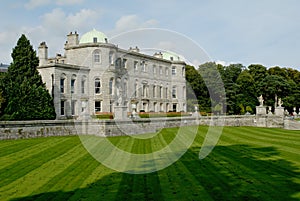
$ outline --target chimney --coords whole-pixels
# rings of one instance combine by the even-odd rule
[[[67,36],[67,39],[66,46],[69,47],[75,46],[79,44],[78,34],[75,30],[75,33],[70,32]]]
[[[48,48],[46,44],[46,42],[41,42],[38,48],[39,65],[40,66],[46,65],[48,62]]]

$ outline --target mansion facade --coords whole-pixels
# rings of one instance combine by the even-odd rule
[[[107,37],[101,32],[94,30],[84,34],[80,39],[77,32],[68,34],[64,49],[64,55],[58,54],[53,58],[48,58],[48,48],[45,42],[40,43],[38,50],[39,62],[38,69],[46,86],[53,98],[57,119],[62,119],[79,116],[84,112],[90,115],[94,115],[100,113],[114,113],[114,108],[119,106],[126,107],[128,114],[134,110],[138,112],[167,112],[171,111],[182,112],[186,112],[186,90],[185,69],[186,63],[178,56],[172,53],[165,52],[165,53],[158,52],[153,55],[141,53],[137,47],[126,50],[118,47],[117,45],[109,43]]]

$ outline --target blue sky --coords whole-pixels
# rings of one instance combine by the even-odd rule
[[[0,40],[0,63],[11,63],[11,51],[21,34],[24,32],[36,49],[41,41],[46,41],[49,48],[49,55],[53,56],[57,53],[63,53],[63,45],[69,32],[75,30],[81,35],[94,28],[105,33],[109,38],[126,31],[144,28],[159,28],[172,31],[183,35],[199,45],[209,56],[212,61],[217,61],[223,64],[236,63],[241,63],[246,66],[252,63],[259,63],[269,67],[275,66],[290,67],[300,70],[300,22],[300,1],[296,0],[281,1],[277,0],[228,0],[224,1],[210,0],[192,0],[188,1],[176,0],[153,1],[139,0],[117,1],[118,0],[103,1],[81,0],[18,0],[1,2],[0,15],[1,19]],[[196,62],[200,63],[206,61],[199,56]],[[187,57],[188,51],[183,54]]]

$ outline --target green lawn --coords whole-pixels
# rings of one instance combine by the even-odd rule
[[[79,137],[55,137],[9,141],[0,141],[0,200],[109,200],[174,200],[178,201],[193,200],[300,200],[300,132],[277,129],[272,129],[248,127],[225,127],[219,142],[208,157],[202,160],[198,158],[200,149],[208,127],[200,127],[193,145],[179,160],[169,167],[154,173],[133,175],[114,171],[102,165],[89,154],[82,145]],[[172,141],[177,128],[165,129],[157,136],[151,139],[133,139],[129,137],[112,137],[110,141],[122,149],[136,153],[146,153],[163,148],[161,146]]]

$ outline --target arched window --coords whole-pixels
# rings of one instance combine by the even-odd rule
[[[101,79],[97,78],[95,80],[95,94],[100,94],[101,90],[101,85],[100,80]]]
[[[112,95],[113,95],[113,86],[114,78],[110,78],[109,83],[109,94]]]
[[[109,54],[109,64],[112,65],[114,64],[114,54],[115,53],[111,52]]]
[[[60,91],[61,93],[65,93],[65,85],[66,75],[64,74],[62,74],[60,78]]]
[[[134,86],[134,96],[137,97],[138,97],[138,80],[136,80]]]
[[[93,53],[93,59],[94,63],[100,63],[101,61],[101,57],[100,50],[95,50]]]
[[[75,87],[76,75],[72,75],[70,86],[71,88],[71,92],[72,94],[75,93]]]
[[[86,80],[86,76],[83,76],[81,80],[81,93],[84,94],[85,94],[85,90]]]
[[[172,89],[172,98],[177,98],[177,90],[176,86],[173,86]]]

